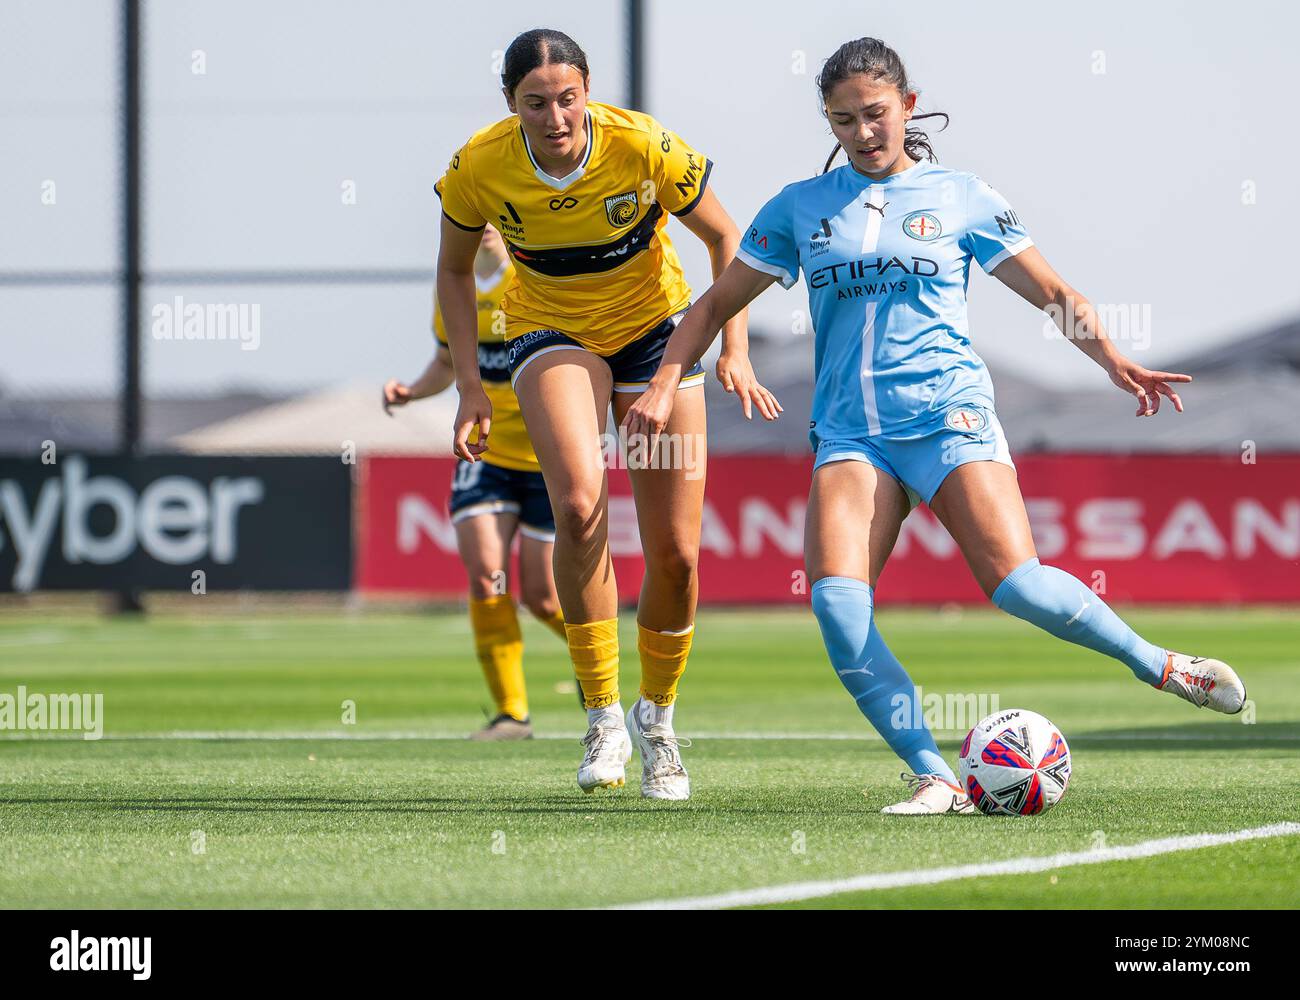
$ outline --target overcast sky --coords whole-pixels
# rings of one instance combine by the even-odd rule
[[[870,33],[900,50],[926,109],[951,113],[951,128],[931,137],[942,164],[977,172],[1009,198],[1049,261],[1096,303],[1138,306],[1135,355],[1152,365],[1300,314],[1300,286],[1291,252],[1273,252],[1268,239],[1300,225],[1295,109],[1300,82],[1293,46],[1300,20],[1294,5],[1100,2],[1067,8],[1036,3],[723,3],[648,0],[648,110],[717,162],[711,184],[740,227],[784,184],[817,172],[832,144],[812,82],[821,63],[841,41]],[[389,0],[171,0],[146,4],[147,269],[417,268],[430,266],[437,247],[438,205],[431,188],[453,151],[476,129],[506,115],[493,62],[516,32],[542,24],[567,30],[588,50],[593,98],[619,104],[626,96],[622,3],[504,2],[476,5]],[[116,9],[110,0],[4,0],[0,22],[0,270],[112,269],[117,255]],[[428,356],[429,287],[402,285],[148,287],[144,303],[238,303],[261,310],[257,350],[229,342],[168,342],[144,333],[146,386],[150,392],[303,387],[415,375]],[[120,351],[116,292],[110,287],[16,289],[0,284],[0,388],[112,390]],[[977,268],[971,279],[972,332],[977,350],[996,367],[1062,386],[1103,378],[1077,351],[1044,335],[1042,317]],[[752,310],[752,325],[786,332],[807,298],[801,287],[766,292]],[[676,221],[669,224],[698,294],[710,281],[704,248]]]

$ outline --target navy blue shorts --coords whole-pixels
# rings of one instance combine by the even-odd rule
[[[685,310],[667,319],[613,354],[602,357],[612,371],[614,392],[640,393],[644,391],[660,365],[667,343]],[[508,364],[513,387],[520,371],[535,357],[557,350],[588,350],[567,335],[557,330],[538,330],[528,332],[507,342]],[[682,377],[679,388],[702,384],[706,372],[697,361]]]
[[[453,525],[468,518],[484,514],[512,513],[518,515],[521,532],[528,537],[554,542],[555,532],[553,515],[543,477],[540,472],[507,469],[482,460],[472,463],[458,459],[453,477],[449,508]]]

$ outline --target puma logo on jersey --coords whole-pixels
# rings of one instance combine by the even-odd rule
[[[853,668],[841,670],[837,670],[837,675],[842,677],[847,675],[856,674],[861,674],[874,676],[874,673],[868,669],[873,659],[869,659],[861,668]]]
[[[879,211],[882,218],[885,218],[885,207],[890,203],[886,202],[878,206],[869,202],[864,203],[865,208],[875,209]]]

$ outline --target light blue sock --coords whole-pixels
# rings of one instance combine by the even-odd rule
[[[873,622],[873,590],[864,582],[846,577],[826,577],[813,583],[812,603],[829,657],[843,685],[854,698],[861,712],[915,774],[937,774],[956,785],[957,779],[940,754],[921,712],[914,711],[915,685],[888,648]]]
[[[1166,651],[1145,641],[1126,624],[1091,590],[1075,577],[1055,567],[1041,565],[1036,558],[1022,563],[1005,578],[992,595],[991,601],[1003,611],[1037,626],[1057,637],[1108,655],[1125,663],[1139,680],[1155,685],[1160,683],[1167,657]]]

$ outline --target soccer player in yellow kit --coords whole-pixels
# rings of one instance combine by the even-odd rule
[[[565,639],[564,620],[559,609],[551,566],[554,526],[545,484],[508,378],[500,302],[513,270],[499,234],[488,226],[474,261],[479,373],[484,389],[492,400],[494,417],[491,451],[478,462],[459,461],[454,472],[449,506],[459,551],[469,579],[469,611],[476,652],[495,704],[496,714],[472,740],[518,740],[532,737],[523,667],[523,644],[513,597],[508,587],[511,547],[517,531],[520,537],[520,598],[532,615]],[[425,371],[409,385],[390,379],[384,387],[384,409],[441,393],[455,380],[441,308],[435,308],[434,329],[439,347]]]
[[[690,787],[673,728],[673,706],[692,640],[698,583],[697,568],[704,484],[704,371],[698,364],[685,374],[661,450],[649,455],[644,442],[629,441],[629,467],[645,564],[637,620],[641,674],[640,697],[623,717],[618,680],[617,595],[607,541],[607,487],[602,439],[611,402],[618,422],[657,370],[664,346],[691,299],[679,259],[664,228],[671,213],[707,246],[715,277],[729,264],[740,241],[737,228],[707,185],[713,163],[648,115],[590,101],[587,57],[573,40],[559,31],[536,29],[516,37],[505,54],[501,83],[511,116],[476,133],[455,155],[436,188],[443,210],[437,282],[461,399],[456,421],[456,454],[469,462],[492,453],[494,411],[474,362],[472,260],[486,222],[500,229],[517,271],[503,301],[511,378],[550,493],[556,528],[554,569],[570,652],[589,716],[577,783],[585,790],[623,785],[634,738],[642,760],[642,795],[663,799],[687,799]],[[776,402],[755,382],[748,358],[744,314],[726,324],[718,375],[725,388],[772,419]]]

